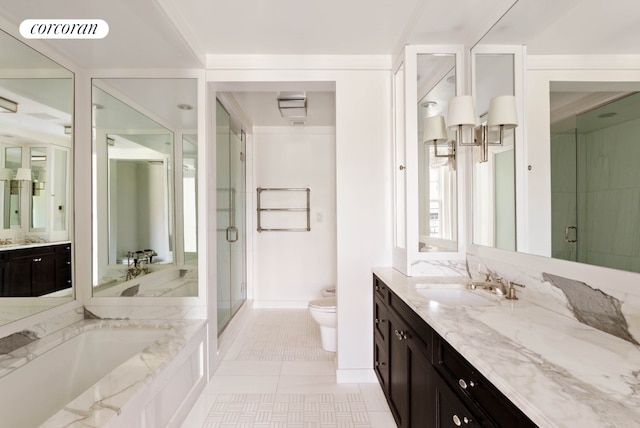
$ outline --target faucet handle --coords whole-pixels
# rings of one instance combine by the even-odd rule
[[[518,300],[518,298],[516,294],[516,290],[513,286],[518,286],[525,289],[525,285],[524,285],[510,281],[509,282],[509,287],[507,291],[506,299],[513,300]]]

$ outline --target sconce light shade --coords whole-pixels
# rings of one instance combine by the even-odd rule
[[[32,180],[31,169],[27,168],[18,168],[17,172],[16,177],[15,179],[21,181],[30,181]]]
[[[431,116],[424,119],[423,143],[431,143],[436,142],[438,143],[447,141],[448,137],[446,131],[444,117],[442,116]]]
[[[457,96],[449,100],[447,120],[449,128],[468,127],[475,127],[477,119],[474,104],[473,97],[469,95],[465,95],[463,96]]]
[[[1,169],[0,170],[0,181],[10,181],[12,178],[12,170],[8,168],[3,168]]]
[[[490,101],[487,123],[488,127],[494,127],[501,126],[505,129],[514,129],[518,124],[517,117],[515,96],[511,95],[503,95],[492,98]]]

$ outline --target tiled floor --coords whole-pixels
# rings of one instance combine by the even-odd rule
[[[253,309],[244,334],[235,340],[226,356],[183,424],[181,428],[222,428],[241,427],[278,428],[346,428],[351,427],[392,428],[396,427],[382,392],[378,384],[337,384],[335,376],[335,354],[324,351],[321,347],[319,329],[306,310],[263,310]]]

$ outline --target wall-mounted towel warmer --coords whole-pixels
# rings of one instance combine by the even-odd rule
[[[310,188],[263,188],[257,187],[257,232],[270,231],[286,231],[305,232],[310,231]],[[277,206],[263,207],[262,204],[262,196],[263,192],[306,192],[306,207],[292,207],[288,206],[282,207]],[[262,227],[263,222],[262,215],[267,212],[296,213],[306,214],[306,227]]]

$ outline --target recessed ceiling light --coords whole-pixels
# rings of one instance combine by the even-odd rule
[[[186,111],[194,109],[192,108],[194,107],[188,104],[178,104],[177,107],[178,109]]]
[[[447,84],[448,83],[452,83],[451,84],[455,83],[456,80],[456,76],[454,75],[450,76],[446,79]]]

